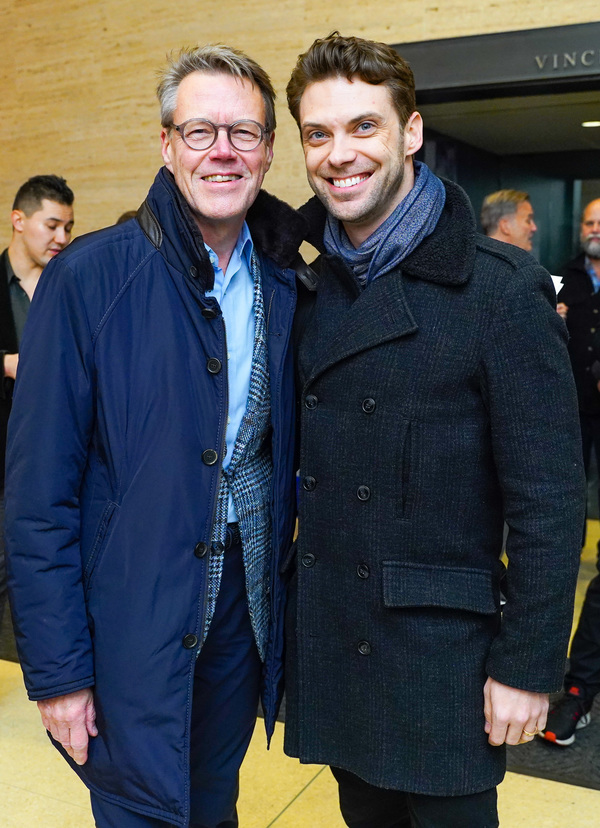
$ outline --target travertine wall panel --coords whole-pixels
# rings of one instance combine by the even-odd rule
[[[65,176],[76,193],[76,232],[81,233],[113,222],[121,212],[139,205],[160,163],[158,109],[154,94],[156,69],[163,64],[166,53],[185,44],[221,41],[240,47],[260,61],[271,74],[279,97],[278,114],[279,124],[274,165],[265,182],[269,190],[297,205],[310,194],[305,178],[297,131],[285,107],[285,86],[296,57],[316,38],[334,29],[394,43],[585,22],[597,20],[597,6],[588,0],[572,5],[561,0],[478,2],[474,0],[445,0],[423,4],[422,0],[381,0],[377,3],[349,3],[345,0],[278,0],[202,0],[180,0],[176,4],[158,0],[60,0],[0,0],[3,47],[0,51],[0,85],[4,131],[4,151],[0,156],[0,243],[3,247],[10,237],[8,214],[16,188],[31,174],[54,171]]]

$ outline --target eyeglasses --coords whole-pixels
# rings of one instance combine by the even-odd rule
[[[237,150],[244,151],[250,151],[257,148],[270,131],[257,122],[250,120],[243,120],[237,121],[232,124],[215,124],[207,120],[197,119],[191,119],[178,125],[174,124],[171,125],[179,134],[186,145],[193,150],[207,150],[216,142],[219,129],[225,129],[231,146]]]

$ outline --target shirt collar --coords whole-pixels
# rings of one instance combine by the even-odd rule
[[[247,222],[244,222],[228,264],[226,274],[231,276],[238,271],[243,262],[248,270],[250,269],[252,255],[254,246]],[[207,251],[215,273],[220,269],[217,254],[204,242],[205,247]]]

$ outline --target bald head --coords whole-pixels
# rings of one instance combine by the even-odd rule
[[[583,212],[580,227],[580,239],[583,250],[590,259],[600,260],[600,199],[595,199],[586,206]]]

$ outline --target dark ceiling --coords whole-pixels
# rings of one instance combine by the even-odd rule
[[[594,120],[600,121],[600,94],[597,90],[563,93],[424,104],[418,107],[423,116],[426,127],[497,155],[537,155],[561,152],[589,153],[600,149],[600,128],[585,128],[581,126],[583,121]]]

